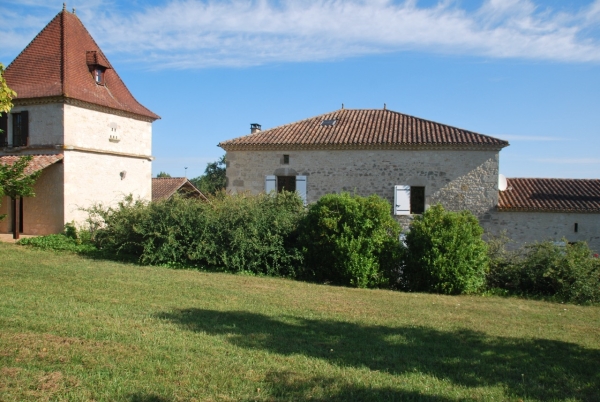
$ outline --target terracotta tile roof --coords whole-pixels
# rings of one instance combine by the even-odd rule
[[[29,175],[40,170],[42,170],[49,166],[62,160],[63,160],[64,156],[63,154],[55,154],[53,155],[33,155],[32,154],[33,158],[24,172],[27,175]],[[5,155],[0,157],[0,164],[9,165],[13,165],[18,159],[25,155]]]
[[[160,117],[141,105],[131,94],[99,47],[76,15],[63,9],[32,41],[5,70],[5,78],[9,86],[18,93],[16,100],[46,97],[62,96],[114,109],[128,112],[152,119],[159,119]],[[87,63],[98,65],[106,68],[104,75],[105,85],[97,85]]]
[[[182,191],[189,195],[206,200],[207,198],[186,178],[177,177],[179,178],[152,178],[152,201],[156,201],[170,198],[172,196],[177,192]]]
[[[600,179],[575,179],[513,178],[507,180],[507,190],[500,192],[498,210],[503,211],[587,212],[600,212]]]
[[[341,109],[336,111],[293,123],[226,141],[218,145],[226,150],[251,149],[323,149],[405,148],[429,146],[434,147],[490,147],[498,149],[508,146],[508,142],[488,136],[384,109],[373,110],[359,109]]]

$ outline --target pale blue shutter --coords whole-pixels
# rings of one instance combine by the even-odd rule
[[[267,175],[265,178],[265,192],[268,194],[272,192],[272,191],[276,191],[276,176],[272,175]]]
[[[395,185],[394,188],[394,215],[410,215],[410,186],[406,185]]]
[[[296,176],[296,190],[299,194],[303,201],[304,205],[308,204],[307,203],[307,177],[305,176]]]

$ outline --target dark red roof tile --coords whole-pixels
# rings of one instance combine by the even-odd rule
[[[6,69],[5,78],[8,84],[17,94],[15,100],[48,97],[61,96],[132,113],[152,119],[159,119],[160,117],[141,105],[131,94],[99,47],[76,15],[67,11],[63,10],[43,29]],[[99,65],[105,68],[104,79],[105,85],[97,85],[87,63]]]
[[[49,166],[62,160],[63,160],[64,156],[63,154],[55,154],[51,155],[34,155],[32,160],[27,167],[24,172],[27,175],[29,175],[40,170],[42,170]],[[8,165],[12,165],[24,155],[5,155],[0,157],[0,164]]]
[[[580,212],[600,212],[600,179],[574,179],[530,178],[513,178],[507,180],[507,190],[500,192],[498,210],[501,211]]]
[[[226,150],[251,149],[292,149],[297,148],[316,149],[339,148],[396,148],[416,146],[466,146],[489,147],[499,149],[509,145],[507,141],[465,130],[429,121],[389,110],[341,109],[336,111],[293,123],[226,141],[218,145]],[[336,120],[335,125],[322,125],[323,120]]]
[[[172,178],[152,178],[152,201],[156,201],[170,198],[174,194],[180,190],[184,191],[188,195],[192,193],[197,195],[197,197],[205,200],[207,199],[202,192],[195,187],[187,178]]]

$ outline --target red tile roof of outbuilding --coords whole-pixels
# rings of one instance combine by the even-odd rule
[[[432,146],[437,147],[445,146],[456,147],[488,147],[499,149],[509,145],[507,141],[400,113],[384,109],[341,109],[336,111],[223,142],[218,145],[226,150],[251,149],[334,149],[395,148]],[[336,121],[331,125],[323,125],[326,120]]]
[[[154,120],[161,118],[143,106],[133,97],[108,60],[77,16],[63,9],[32,41],[5,70],[5,78],[8,84],[18,94],[14,100],[47,97],[62,96],[114,109],[128,112]],[[97,85],[87,63],[101,65],[106,68],[104,76],[105,85]]]
[[[564,179],[542,178],[512,178],[507,180],[507,190],[499,192],[498,211],[580,212],[600,212],[600,179]]]
[[[64,154],[53,154],[51,155],[32,155],[32,160],[24,171],[25,175],[29,175],[45,168],[64,159]],[[0,157],[0,164],[8,165],[12,165],[23,156],[27,155],[4,155]]]
[[[152,201],[156,201],[170,198],[172,196],[181,189],[187,195],[198,196],[196,197],[205,200],[207,199],[202,192],[195,187],[187,178],[178,177],[174,178],[168,177],[152,178]]]

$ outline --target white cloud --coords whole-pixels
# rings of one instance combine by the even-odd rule
[[[367,0],[222,0],[175,0],[142,9],[108,8],[89,4],[77,12],[106,52],[138,63],[142,61],[153,68],[197,68],[217,66],[244,66],[278,62],[295,62],[332,60],[378,53],[385,53],[409,50],[451,54],[463,54],[497,58],[514,58],[568,62],[600,62],[600,41],[594,33],[600,22],[600,0],[595,0],[582,9],[560,12],[541,7],[531,0],[486,0],[478,10],[469,12],[461,8],[459,1],[443,0],[431,7],[421,7],[417,1]],[[0,47],[26,42],[24,38],[31,29],[8,23],[8,18],[0,17]]]

